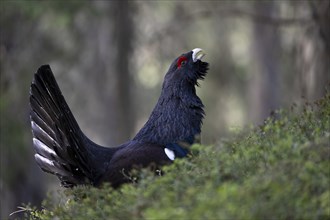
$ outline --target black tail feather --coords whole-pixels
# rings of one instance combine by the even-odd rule
[[[57,175],[61,181],[62,185],[69,187],[80,184],[92,183],[98,174],[91,172],[94,170],[91,158],[91,153],[89,150],[90,142],[81,131],[68,106],[57,84],[50,68],[47,64],[39,68],[32,83],[30,91],[30,100],[31,112],[30,116],[33,135],[33,144],[36,152],[35,157],[37,164],[45,171]]]

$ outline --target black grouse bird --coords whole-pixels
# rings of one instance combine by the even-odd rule
[[[31,111],[30,115],[33,137],[33,145],[36,151],[35,160],[42,170],[55,175],[60,179],[62,186],[67,187],[83,184],[90,184],[97,186],[104,182],[109,182],[115,188],[128,181],[123,172],[128,171],[136,166],[146,167],[152,164],[159,166],[170,163],[176,158],[185,157],[189,151],[180,143],[193,144],[196,135],[200,135],[202,120],[204,116],[203,105],[200,99],[196,94],[195,86],[199,84],[196,80],[203,79],[208,69],[208,63],[201,61],[204,54],[201,49],[197,48],[187,53],[183,54],[174,60],[165,76],[160,97],[148,120],[142,128],[133,139],[117,147],[109,148],[100,146],[91,141],[80,129],[65,100],[59,88],[49,65],[44,65],[40,67],[34,77],[30,90],[30,101]]]

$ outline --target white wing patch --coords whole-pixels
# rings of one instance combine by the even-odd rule
[[[169,159],[173,161],[175,158],[175,156],[174,151],[171,150],[167,148],[164,148],[165,153]]]

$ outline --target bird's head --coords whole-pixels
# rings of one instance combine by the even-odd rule
[[[198,85],[197,81],[204,78],[207,72],[208,68],[208,63],[201,60],[205,55],[202,49],[196,48],[191,51],[181,55],[174,60],[169,69],[165,77],[164,86],[169,85],[177,84],[178,83],[182,85],[182,82],[187,82],[193,86]]]
[[[201,61],[205,54],[199,47],[191,51],[181,55],[174,60],[165,76],[161,94],[159,99],[147,122],[139,132],[134,139],[135,140],[165,145],[170,149],[176,149],[176,143],[183,142],[192,143],[196,135],[200,134],[202,121],[204,115],[203,104],[199,97],[197,96],[195,86],[198,85],[197,81],[204,78],[208,69],[208,63]]]

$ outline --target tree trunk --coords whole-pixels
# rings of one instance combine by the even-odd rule
[[[265,24],[261,22],[254,22],[254,40],[253,44],[255,53],[254,56],[257,64],[255,68],[255,73],[250,84],[250,107],[249,114],[253,122],[259,123],[270,114],[271,111],[278,107],[278,77],[279,73],[278,62],[278,50],[280,46],[280,41],[278,31],[276,27]],[[261,2],[256,2],[254,7],[256,14],[267,16],[272,16],[276,13],[275,6],[273,1],[263,1]]]
[[[117,53],[115,57],[115,75],[116,79],[115,92],[115,108],[117,117],[116,120],[116,142],[122,142],[127,140],[131,136],[134,129],[134,112],[131,103],[132,103],[131,96],[131,89],[134,83],[131,77],[131,61],[133,57],[134,25],[133,19],[135,7],[134,6],[134,2],[130,2],[126,1],[117,1],[113,2],[112,15],[114,30],[113,28],[114,41],[113,45],[114,49]]]

